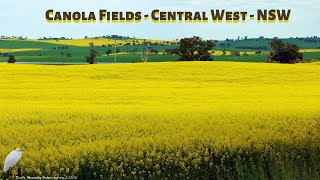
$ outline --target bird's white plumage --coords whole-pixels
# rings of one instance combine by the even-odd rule
[[[22,157],[22,153],[20,148],[17,148],[17,149],[9,153],[5,160],[3,171],[5,172],[9,170],[11,168],[15,166],[21,158]]]

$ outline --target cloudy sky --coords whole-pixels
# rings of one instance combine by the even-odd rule
[[[257,36],[273,37],[320,36],[320,0],[234,0],[187,0],[183,1],[163,0],[93,0],[2,0],[1,4],[0,19],[1,17],[0,35],[4,35],[8,36],[17,35],[25,36],[35,38],[46,36],[59,37],[63,36],[68,37],[78,38],[86,36],[98,36],[116,34],[120,35],[133,36],[141,38],[166,39],[174,39],[196,35],[208,39],[215,39],[236,38],[240,36],[259,37]],[[232,11],[247,11],[250,13],[255,13],[257,9],[292,9],[290,23],[276,23],[270,24],[258,23],[254,21],[236,24],[226,24],[228,23],[216,24],[211,23],[203,24],[190,23],[174,24],[170,23],[162,24],[157,24],[150,21],[143,21],[142,23],[122,24],[106,24],[108,23],[85,24],[81,23],[77,24],[51,24],[46,22],[45,17],[45,11],[52,8],[56,11],[93,11],[97,12],[101,9],[106,9],[109,11],[142,11],[143,14],[150,14],[153,9],[159,9],[165,11],[205,11],[210,12],[210,9],[224,9]]]

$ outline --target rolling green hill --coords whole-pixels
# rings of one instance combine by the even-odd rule
[[[97,58],[97,62],[113,62],[117,59],[117,62],[141,62],[140,55],[144,48],[146,48],[148,43],[153,49],[156,49],[160,53],[150,55],[149,59],[151,62],[174,61],[178,60],[178,56],[165,54],[164,51],[168,49],[173,49],[177,47],[176,41],[146,40],[136,39],[117,40],[104,38],[88,38],[90,39],[67,40],[55,40],[51,39],[43,40],[19,39],[0,39],[0,62],[6,62],[9,55],[15,55],[17,62],[84,62],[85,56],[89,55],[89,43],[86,42],[94,42],[94,49],[99,52],[99,56]],[[247,52],[250,56],[239,56],[221,55],[221,53],[213,53],[214,60],[219,61],[253,62],[260,62],[264,61],[265,55],[268,49],[268,44],[271,39],[248,39],[246,40],[235,40],[218,41],[213,51],[220,51],[224,50],[229,51],[236,51]],[[302,50],[307,50],[304,54],[304,59],[311,59],[320,58],[320,38],[291,38],[289,39],[282,39],[284,42],[297,44]],[[115,49],[114,42],[117,42],[117,47],[119,50],[115,58]],[[257,50],[261,50],[263,51],[262,55],[254,55]],[[108,56],[105,52],[110,49],[113,53]]]

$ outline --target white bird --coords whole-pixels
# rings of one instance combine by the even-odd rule
[[[22,153],[20,148],[17,148],[17,149],[9,153],[5,160],[3,171],[5,172],[9,170],[11,168],[15,166],[21,158],[22,157]]]

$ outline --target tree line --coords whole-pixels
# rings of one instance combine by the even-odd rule
[[[213,61],[211,54],[215,52],[210,52],[215,45],[213,40],[204,40],[199,37],[195,36],[191,38],[184,38],[180,40],[178,48],[169,50],[167,51],[171,54],[175,54],[180,56],[179,61]],[[303,60],[303,53],[299,52],[300,48],[296,44],[292,44],[288,43],[286,44],[280,40],[276,38],[269,42],[269,52],[267,56],[267,62],[290,63],[294,63],[298,60]],[[240,56],[240,51],[231,51],[231,55]],[[260,55],[263,51],[258,51],[254,54]],[[244,52],[243,56],[248,56],[248,54]],[[226,54],[225,50],[223,50],[223,54]]]

